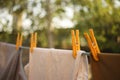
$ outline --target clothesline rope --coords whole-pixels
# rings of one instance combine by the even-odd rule
[[[21,47],[18,48],[26,49],[30,49],[30,47],[21,46]],[[85,52],[82,53],[89,56],[90,54],[90,52],[83,51]],[[54,48],[50,48],[48,49],[52,49]]]

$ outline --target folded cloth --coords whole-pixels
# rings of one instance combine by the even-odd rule
[[[29,70],[29,80],[88,80],[88,64],[86,55],[82,55],[82,51],[78,52],[77,58],[75,60],[72,55],[72,50],[68,50],[52,49],[36,48],[35,48],[33,52],[34,53],[30,53]]]
[[[21,53],[21,49],[20,49],[17,51],[15,47],[16,46],[11,44],[5,43],[0,42],[0,80],[27,80],[25,75],[24,70],[22,66],[21,56],[22,54]]]
[[[91,66],[92,76],[93,80],[120,80],[120,68],[119,70],[120,66],[120,54],[116,54],[112,53],[114,54],[108,53],[100,53],[102,54],[98,54],[99,60],[98,62],[94,61],[94,60],[91,56],[90,58],[90,62]]]

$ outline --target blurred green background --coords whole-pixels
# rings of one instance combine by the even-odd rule
[[[35,32],[39,33],[38,34],[38,42],[37,46],[40,47],[67,49],[72,49],[71,36],[71,30],[74,29],[79,29],[80,31],[80,39],[82,51],[83,50],[89,51],[87,43],[83,35],[84,32],[88,32],[89,28],[93,28],[95,35],[96,38],[101,51],[102,52],[120,53],[120,0],[0,0],[0,41],[2,42],[6,42],[10,43],[15,44],[16,42],[17,33],[20,32],[22,33],[24,38],[23,41],[23,46],[28,46],[29,48],[30,42],[30,33]]]

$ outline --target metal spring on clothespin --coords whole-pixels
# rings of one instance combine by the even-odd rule
[[[84,33],[84,35],[88,43],[88,45],[91,51],[92,55],[95,61],[99,61],[99,58],[98,58],[98,53],[100,53],[100,51],[95,36],[94,35],[93,29],[89,29],[89,32],[90,32],[90,37],[89,36],[87,33]],[[91,38],[90,38],[91,37]]]
[[[18,48],[22,46],[22,33],[21,36],[19,32],[17,35],[16,46],[16,50],[18,50]]]
[[[31,33],[31,37],[30,44],[30,52],[32,53],[33,52],[33,48],[36,48],[37,44],[37,33]]]
[[[73,52],[73,56],[75,59],[77,55],[77,51],[80,50],[80,43],[79,34],[79,30],[76,30],[76,37],[75,34],[74,30],[71,30],[72,40],[72,46]]]

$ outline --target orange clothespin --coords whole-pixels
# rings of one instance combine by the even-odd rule
[[[80,50],[80,43],[79,34],[79,30],[76,30],[76,46],[77,50]]]
[[[31,33],[31,37],[30,44],[30,51],[32,54],[33,50],[33,33]]]
[[[96,38],[95,38],[93,29],[89,29],[90,35],[93,45],[94,45],[97,52],[98,53],[100,53],[100,50],[97,43]]]
[[[34,47],[38,46],[37,45],[37,33],[35,31],[34,38]]]
[[[19,46],[22,46],[22,42],[23,38],[22,39],[22,35],[21,33],[20,39]]]
[[[16,49],[17,51],[19,47],[22,46],[22,33],[21,36],[19,32],[17,35],[16,45]]]
[[[95,47],[94,47],[92,42],[88,34],[86,33],[84,33],[84,35],[88,43],[88,45],[91,51],[92,55],[96,62],[97,61],[99,60],[97,54]]]
[[[33,47],[34,49],[37,45],[37,33],[31,33],[31,37],[30,46],[30,51],[32,54],[33,51]]]
[[[16,50],[18,50],[19,42],[19,38],[20,34],[18,32],[17,36],[16,45]]]
[[[74,32],[74,30],[71,30],[72,39],[72,43],[73,53],[73,57],[76,58],[77,52],[76,47],[75,43],[76,45],[76,40]]]
[[[79,39],[80,41],[79,36],[79,30],[76,30],[76,37],[75,34],[74,30],[71,30],[72,40],[73,53],[73,57],[76,58],[77,54],[77,51],[80,50],[80,42]]]

